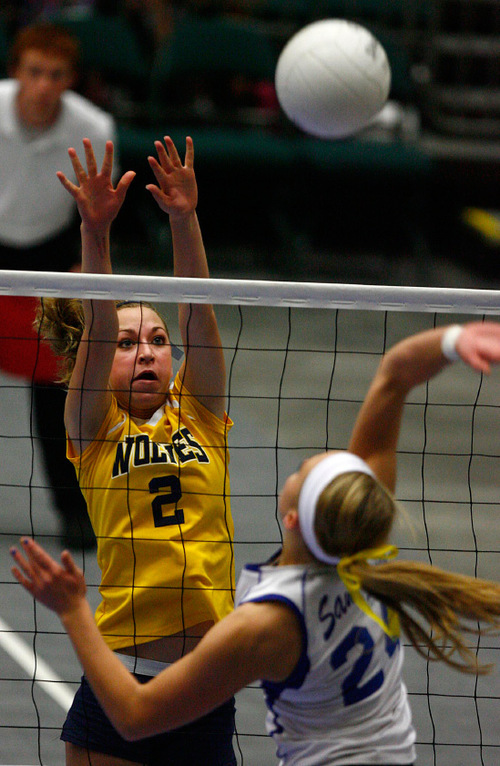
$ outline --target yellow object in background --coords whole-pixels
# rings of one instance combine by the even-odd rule
[[[500,245],[500,211],[488,210],[473,207],[469,207],[464,209],[462,216],[464,222],[480,234],[485,241],[492,245]]]

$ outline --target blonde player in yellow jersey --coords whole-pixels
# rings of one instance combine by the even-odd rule
[[[232,523],[229,500],[227,434],[232,424],[225,411],[226,368],[215,313],[210,305],[179,305],[179,324],[186,357],[172,384],[172,351],[165,321],[149,304],[103,300],[85,301],[44,301],[40,322],[43,332],[66,357],[68,456],[75,467],[98,542],[97,556],[102,575],[100,590],[102,600],[96,612],[96,622],[108,646],[119,654],[122,663],[143,682],[194,648],[206,631],[233,609]],[[131,743],[124,740],[111,726],[84,677],[62,731],[68,766],[95,766],[174,763],[178,766],[229,766],[236,763],[232,746],[234,700],[197,722],[177,732]],[[209,277],[207,261],[196,212],[197,200],[193,142],[187,137],[184,164],[170,138],[155,142],[158,158],[147,158],[157,183],[146,186],[163,212],[169,215],[173,244],[175,277]],[[112,180],[113,144],[108,141],[102,168],[98,170],[90,140],[84,139],[86,170],[73,147],[68,150],[76,177],[74,184],[60,171],[57,178],[76,201],[81,218],[82,270],[87,273],[111,274],[110,227],[121,206],[135,174],[127,171],[114,188]]]

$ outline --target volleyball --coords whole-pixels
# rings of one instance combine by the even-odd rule
[[[276,91],[280,105],[289,119],[304,131],[317,137],[331,139],[347,137],[361,130],[382,109],[389,95],[391,80],[390,65],[384,48],[369,30],[356,23],[338,19],[326,19],[309,24],[297,32],[287,43],[279,56],[275,76]]]

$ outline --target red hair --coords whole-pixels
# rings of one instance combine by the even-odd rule
[[[78,40],[69,32],[63,28],[49,23],[37,23],[20,30],[16,36],[10,51],[9,64],[11,69],[15,70],[19,65],[23,54],[28,50],[37,50],[64,59],[76,74],[80,57],[80,46]]]

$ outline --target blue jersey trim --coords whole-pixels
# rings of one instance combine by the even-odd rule
[[[297,689],[301,687],[310,669],[310,662],[308,656],[308,640],[305,622],[302,614],[295,604],[290,599],[278,594],[267,594],[264,596],[255,598],[250,601],[254,603],[263,602],[278,602],[284,604],[292,610],[298,619],[300,627],[302,639],[302,646],[300,655],[297,663],[295,667],[288,677],[283,682],[273,682],[262,679],[262,687],[266,694],[266,699],[270,705],[278,698],[285,689],[290,688]]]
[[[282,550],[281,548],[273,554],[268,560],[263,563],[246,563],[243,569],[255,572],[260,572],[263,566],[272,566],[276,561],[281,554]]]

